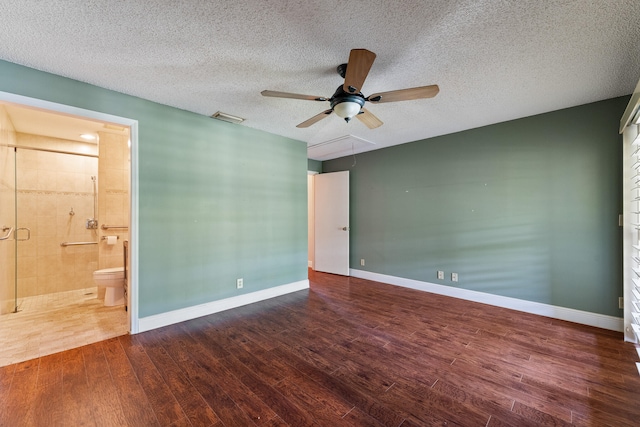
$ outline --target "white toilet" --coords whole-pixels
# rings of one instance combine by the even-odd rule
[[[94,271],[93,276],[94,281],[100,290],[102,288],[106,289],[104,299],[104,306],[113,306],[120,305],[125,303],[124,292],[125,278],[124,271],[124,267],[103,269]]]

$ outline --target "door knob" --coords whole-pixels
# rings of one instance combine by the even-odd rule
[[[343,229],[341,230],[345,231],[349,231],[349,227],[345,227],[347,226],[341,228]]]

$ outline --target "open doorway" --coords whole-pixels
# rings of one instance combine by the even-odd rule
[[[350,275],[349,260],[350,253],[349,244],[350,238],[349,215],[349,171],[336,172],[312,175],[308,175],[309,213],[309,266],[317,271],[346,276]]]
[[[135,196],[132,192],[134,171],[133,152],[137,138],[135,121],[0,92],[0,134],[1,194],[0,225],[3,229],[0,250],[0,303],[0,319],[3,347],[0,351],[0,365],[5,365],[88,344],[135,330],[137,315],[137,279],[134,256],[125,262],[124,243],[129,242],[129,253],[135,254]],[[105,305],[105,288],[96,287],[93,273],[97,270],[122,266],[129,264],[127,298],[114,305]],[[93,141],[82,139],[81,135],[94,137]]]

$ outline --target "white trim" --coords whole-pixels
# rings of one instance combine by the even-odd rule
[[[130,333],[138,333],[138,315],[139,311],[138,300],[138,201],[139,188],[138,177],[138,121],[133,119],[113,115],[43,100],[0,91],[0,101],[12,103],[39,109],[49,110],[58,113],[102,121],[129,127],[131,144],[130,150],[131,160],[130,165],[131,169],[130,198],[131,213],[129,235],[129,254],[130,258],[129,285],[129,302],[128,306],[129,326]]]
[[[308,233],[307,239],[308,247],[308,267],[313,269],[313,267],[315,256],[315,207],[315,201],[313,187],[314,189],[314,176],[320,172],[307,170],[308,177],[307,180],[307,211]]]
[[[131,142],[130,153],[130,201],[129,246],[129,258],[128,293],[129,299],[128,306],[130,333],[135,334],[139,332],[139,250],[138,246],[139,238],[138,232],[139,228],[139,181],[138,132],[138,122],[134,121],[130,126],[130,138]]]
[[[309,279],[304,280],[267,289],[210,302],[141,318],[139,320],[139,328],[138,332],[143,332],[177,323],[235,308],[302,290],[309,288]]]
[[[619,133],[622,134],[627,127],[632,124],[632,120],[639,111],[640,101],[640,80],[636,86],[636,87],[626,108],[620,121]]]
[[[410,279],[376,273],[354,269],[350,269],[351,276],[423,291],[496,306],[548,317],[621,332],[623,331],[623,319],[621,318],[541,303],[458,288]]]

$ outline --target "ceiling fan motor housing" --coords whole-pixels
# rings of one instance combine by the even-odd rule
[[[332,110],[333,110],[336,105],[346,102],[350,102],[358,104],[362,108],[365,103],[365,99],[362,93],[352,94],[344,91],[343,86],[339,86],[335,92],[329,100]],[[352,117],[345,117],[345,121],[349,122]]]

